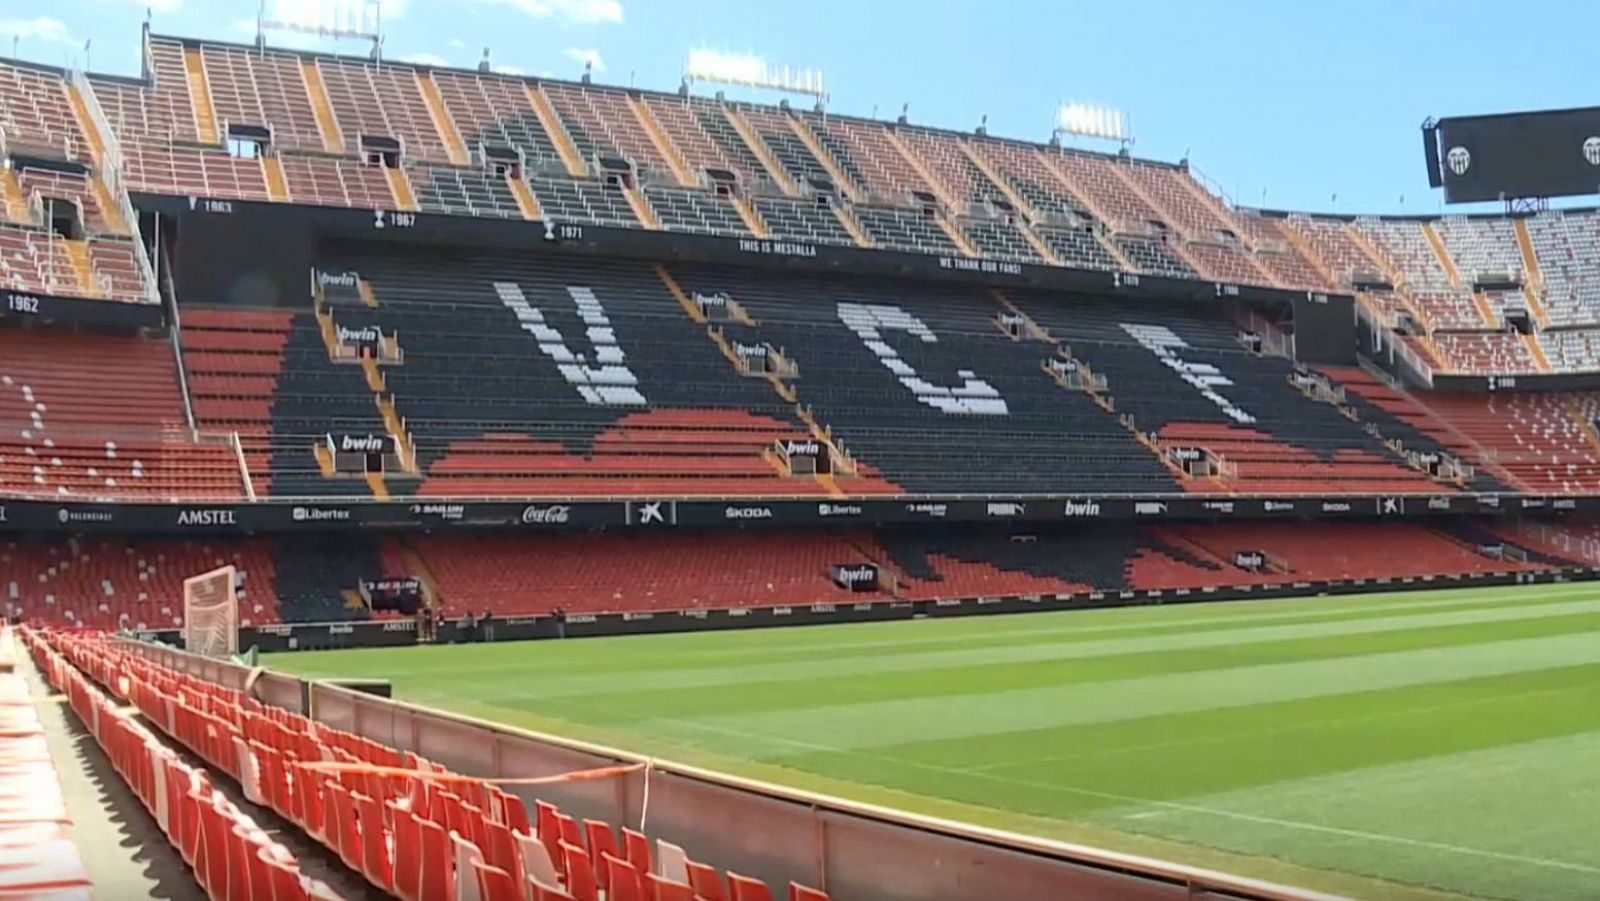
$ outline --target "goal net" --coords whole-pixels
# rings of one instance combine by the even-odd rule
[[[236,592],[236,572],[234,566],[227,566],[184,580],[184,637],[187,650],[197,654],[220,657],[237,654],[239,619]]]

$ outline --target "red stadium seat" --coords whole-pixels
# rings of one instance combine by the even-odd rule
[[[740,875],[729,871],[728,878],[731,894],[731,901],[773,901],[770,890],[764,882]]]

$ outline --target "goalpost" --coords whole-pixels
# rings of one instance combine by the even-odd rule
[[[238,654],[239,617],[236,590],[236,571],[234,566],[227,566],[184,580],[184,635],[186,649],[193,653],[209,656],[222,657]]]

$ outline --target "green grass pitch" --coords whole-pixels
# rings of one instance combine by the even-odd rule
[[[1600,898],[1600,583],[1195,605],[735,632],[274,655],[267,665],[307,675],[389,677],[401,699],[903,809],[1171,859],[1360,897],[1421,898],[1460,895],[1524,899]]]

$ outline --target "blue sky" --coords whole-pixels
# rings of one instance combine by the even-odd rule
[[[687,51],[694,48],[758,54],[772,62],[823,69],[835,111],[892,118],[908,102],[913,122],[967,130],[987,114],[991,133],[1044,140],[1059,101],[1074,100],[1121,108],[1130,116],[1140,156],[1172,160],[1184,157],[1240,204],[1347,212],[1438,212],[1440,198],[1426,186],[1418,127],[1426,116],[1600,104],[1588,64],[1600,26],[1600,4],[1520,5],[1469,0],[1343,0],[1334,4],[1301,0],[1131,0],[1091,3],[1074,0],[874,0],[696,0],[385,0],[386,56],[474,66],[487,45],[496,65],[529,74],[576,78],[586,57],[597,59],[598,81],[675,89]],[[150,8],[157,32],[237,40],[252,39],[258,0],[7,0],[0,12],[0,53],[47,62],[81,65],[86,38],[94,70],[137,74],[139,25]],[[282,34],[273,43],[329,49],[329,42]],[[306,8],[327,7],[323,0],[266,0]]]

